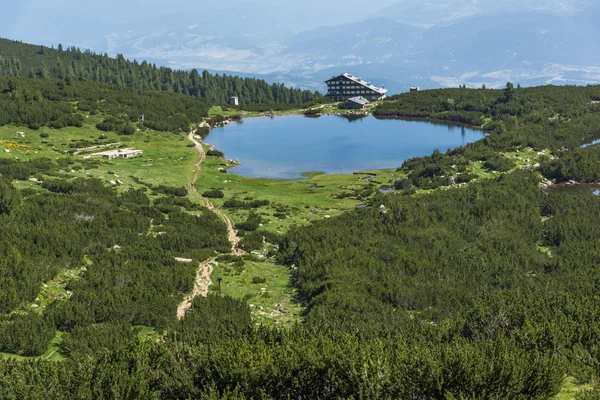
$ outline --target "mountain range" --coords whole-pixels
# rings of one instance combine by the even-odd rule
[[[147,15],[140,9],[127,10],[136,16],[127,28],[115,19],[103,28],[94,23],[93,35],[103,39],[99,42],[79,37],[92,43],[94,50],[121,53],[130,58],[144,59],[176,68],[196,68],[230,72],[273,80],[282,79],[287,84],[314,89],[324,89],[322,80],[346,71],[378,84],[384,84],[393,92],[405,91],[410,86],[418,85],[426,88],[463,85],[501,87],[509,80],[523,85],[600,83],[600,44],[594,39],[600,36],[600,9],[588,0],[444,0],[434,1],[404,0],[388,5],[384,0],[372,2],[383,7],[377,10],[358,2],[326,2],[308,1],[305,9],[298,9],[274,0],[267,0],[250,3],[239,0],[211,6],[209,12],[193,14],[194,8],[185,0],[177,0],[169,6],[168,12]],[[107,17],[99,11],[93,18],[102,20]]]

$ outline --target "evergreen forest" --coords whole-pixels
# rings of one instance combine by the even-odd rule
[[[182,319],[177,319],[177,306],[193,288],[198,262],[233,259],[224,221],[194,198],[189,186],[148,183],[134,176],[135,190],[79,173],[99,168],[104,160],[76,157],[72,152],[20,159],[9,151],[0,156],[0,399],[193,399],[552,399],[570,378],[591,388],[575,396],[580,399],[599,398],[596,385],[600,376],[600,197],[589,191],[558,190],[562,182],[596,183],[600,182],[600,86],[519,88],[509,84],[502,90],[456,88],[401,94],[379,104],[374,113],[379,117],[425,118],[478,125],[489,134],[481,141],[452,150],[404,161],[394,194],[370,193],[369,206],[276,234],[265,231],[258,210],[270,204],[266,199],[225,198],[225,210],[250,210],[248,220],[238,225],[248,250],[270,244],[269,256],[289,272],[297,303],[304,307],[301,320],[290,326],[271,326],[255,321],[248,301],[214,293],[196,297]],[[49,49],[3,40],[0,85],[0,126],[21,127],[51,138],[86,129],[126,139],[144,134],[150,140],[161,134],[178,143],[209,116],[209,109],[237,93],[248,104],[305,104],[319,96],[257,81],[176,71],[69,49]],[[517,167],[511,154],[518,152],[539,153],[539,164]],[[204,193],[207,198],[224,198],[224,192],[216,188]],[[474,165],[482,171],[495,171],[487,179],[475,173]]]
[[[241,108],[257,109],[257,105],[261,105],[260,110],[279,109],[291,106],[297,107],[314,102],[321,102],[325,100],[318,92],[289,88],[282,84],[268,84],[265,80],[215,74],[204,71],[200,74],[196,69],[186,71],[157,66],[145,61],[140,62],[127,60],[120,54],[113,59],[106,54],[97,54],[89,50],[81,50],[72,46],[63,47],[60,43],[56,49],[43,46],[37,46],[0,38],[0,76],[65,79],[86,82],[92,82],[136,89],[178,93],[205,99],[214,104],[227,104],[231,96],[239,97]]]

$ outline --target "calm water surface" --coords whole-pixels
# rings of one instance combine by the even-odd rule
[[[560,192],[570,193],[575,194],[586,194],[591,191],[594,196],[600,196],[600,185],[596,184],[576,184],[572,185],[564,184],[558,184],[547,189],[547,191]]]
[[[220,128],[212,129],[205,141],[223,152],[226,158],[232,159],[236,158],[243,163],[229,171],[247,177],[282,179],[300,179],[303,172],[315,171],[327,173],[351,173],[357,171],[399,167],[405,159],[431,154],[436,148],[443,152],[480,139],[484,136],[483,132],[458,125],[393,119],[378,119],[371,116],[353,121],[337,116],[325,116],[318,118],[307,118],[303,116],[286,116],[272,118],[266,117],[252,118]]]

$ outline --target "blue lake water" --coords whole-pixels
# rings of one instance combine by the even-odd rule
[[[600,196],[600,185],[596,184],[559,184],[546,189],[549,191],[555,191],[568,193],[575,194],[587,194],[591,191],[592,194],[596,196]]]
[[[483,138],[485,133],[461,125],[391,119],[378,119],[372,116],[351,121],[346,118],[337,116],[323,116],[319,118],[309,118],[302,116],[283,116],[272,118],[266,117],[252,118],[211,130],[205,141],[224,153],[226,158],[240,160],[242,164],[232,168],[230,172],[244,176],[277,179],[300,179],[303,172],[345,173],[399,167],[405,159],[419,156],[430,155],[436,148],[443,152]]]

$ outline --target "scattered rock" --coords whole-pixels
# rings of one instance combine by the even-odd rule
[[[94,220],[95,216],[91,215],[83,214],[76,214],[75,217],[76,220],[86,222],[91,222]]]

